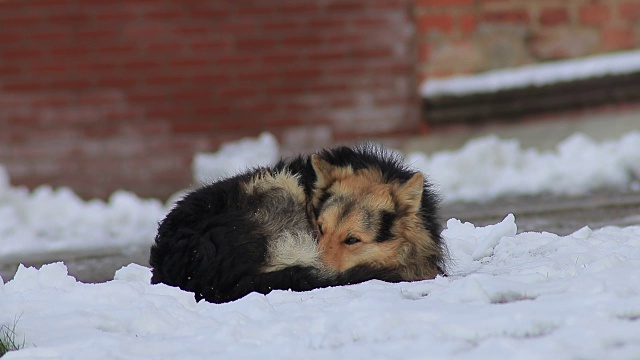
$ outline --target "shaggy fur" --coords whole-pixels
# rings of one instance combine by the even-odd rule
[[[440,236],[441,228],[436,217],[437,198],[419,173],[409,171],[398,157],[378,147],[367,145],[354,148],[341,147],[279,163],[271,168],[259,168],[203,187],[188,194],[174,207],[160,224],[154,244],[151,249],[150,263],[153,269],[152,283],[165,283],[194,293],[196,298],[218,303],[235,300],[251,292],[266,294],[274,289],[289,289],[303,291],[321,287],[355,283],[373,279],[393,281],[429,279],[444,272],[444,246]]]

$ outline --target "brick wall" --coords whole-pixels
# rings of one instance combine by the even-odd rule
[[[148,196],[164,197],[191,183],[190,163],[194,152],[214,150],[221,142],[267,130],[274,132],[287,149],[300,150],[341,140],[393,133],[404,134],[415,132],[419,126],[412,0],[272,0],[268,1],[70,0],[0,0],[0,163],[8,169],[13,183],[34,186],[44,183],[71,186],[84,197],[105,196],[120,187]]]
[[[640,1],[622,0],[453,0],[416,0],[416,12],[418,32],[419,77],[423,79],[484,71],[497,68],[518,66],[551,60],[585,56],[606,52],[636,48],[640,45]]]

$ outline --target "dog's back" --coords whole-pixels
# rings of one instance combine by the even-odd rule
[[[287,171],[275,172],[270,169],[257,169],[195,190],[181,199],[160,224],[154,244],[151,249],[150,262],[153,269],[152,283],[165,283],[195,293],[196,299],[203,298],[212,302],[230,301],[243,296],[252,291],[265,293],[277,288],[303,290],[317,287],[320,273],[317,269],[318,254],[305,211],[305,195],[294,174]]]

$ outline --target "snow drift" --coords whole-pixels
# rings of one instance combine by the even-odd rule
[[[472,140],[459,150],[439,152],[429,155],[421,153],[409,153],[405,161],[421,170],[431,178],[440,189],[446,202],[463,201],[486,201],[504,196],[550,193],[560,195],[580,195],[599,188],[614,188],[637,187],[640,179],[640,132],[632,132],[616,140],[599,143],[582,134],[573,135],[562,142],[553,151],[540,151],[532,148],[523,149],[517,140],[502,140],[492,135]]]
[[[150,270],[133,264],[118,271],[113,281],[100,284],[83,284],[68,276],[62,263],[43,266],[40,270],[21,267],[13,280],[0,286],[0,324],[11,324],[17,319],[18,340],[25,339],[26,349],[7,354],[6,359],[169,358],[297,359],[358,358],[448,359],[633,358],[640,356],[640,276],[640,226],[624,228],[582,229],[571,235],[562,237],[548,233],[517,233],[514,216],[508,216],[503,222],[484,228],[450,219],[444,232],[454,261],[451,275],[421,282],[391,284],[375,281],[349,286],[322,289],[306,292],[275,291],[267,296],[252,294],[235,302],[225,304],[195,303],[192,294],[164,285],[149,285]]]
[[[97,284],[80,283],[68,275],[64,263],[53,263],[38,269],[21,266],[12,281],[0,282],[0,325],[16,324],[17,338],[27,348],[6,354],[6,359],[172,358],[295,359],[357,358],[510,359],[640,358],[640,226],[592,230],[586,227],[568,236],[531,232],[518,234],[515,219],[511,214],[498,224],[481,228],[452,218],[443,234],[451,253],[450,276],[419,282],[391,284],[377,281],[305,292],[275,291],[266,296],[254,294],[228,304],[195,303],[193,295],[165,285],[149,285],[150,269],[132,264],[116,272],[113,281]],[[618,140],[598,144],[580,135],[574,136],[549,153],[520,148],[519,143],[491,137],[475,140],[459,151],[431,154],[408,154],[408,162],[429,174],[450,201],[484,200],[508,194],[576,193],[603,186],[637,186],[640,170],[640,134],[631,133]],[[107,201],[83,201],[67,189],[39,188],[32,192],[10,185],[7,174],[0,166],[0,260],[68,250],[103,251],[107,248],[151,244],[157,223],[171,206],[118,191]],[[261,161],[272,162],[277,158],[277,145],[266,135],[256,142],[248,141],[232,149],[238,158],[204,156],[194,163],[196,175],[205,182],[258,164],[246,162],[259,152],[265,156]]]

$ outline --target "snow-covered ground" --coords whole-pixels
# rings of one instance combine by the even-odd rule
[[[640,351],[640,226],[622,228],[582,229],[564,238],[550,233],[517,233],[515,218],[509,214],[502,223],[482,228],[449,219],[444,235],[451,252],[450,276],[412,283],[389,284],[378,281],[301,293],[276,291],[266,296],[253,294],[230,304],[195,303],[191,294],[166,286],[149,284],[150,269],[132,264],[116,272],[114,281],[98,284],[84,284],[69,276],[61,263],[48,264],[39,269],[21,267],[12,281],[0,282],[0,325],[16,324],[19,343],[24,339],[26,349],[8,354],[5,359],[58,358],[62,359],[263,358],[324,358],[552,359],[639,359]],[[427,172],[449,201],[486,199],[507,194],[532,194],[540,192],[578,193],[604,186],[637,187],[640,176],[640,133],[631,133],[617,140],[599,144],[579,135],[566,140],[555,151],[543,152],[521,148],[517,142],[490,137],[474,140],[458,151],[432,154],[408,154],[408,163]],[[143,200],[131,193],[117,192],[107,201],[83,201],[67,189],[40,188],[32,192],[10,185],[7,174],[0,166],[0,263],[11,259],[44,257],[47,253],[71,251],[98,252],[121,247],[151,245],[157,224],[170,206],[155,200]],[[277,145],[268,134],[256,140],[246,140],[215,155],[202,154],[194,164],[194,174],[204,181],[231,174],[257,164],[245,162],[260,152],[269,163],[277,158]],[[225,151],[237,156],[230,163]]]
[[[624,228],[582,229],[569,236],[561,237],[548,233],[517,233],[515,220],[510,214],[499,224],[482,228],[450,219],[444,234],[454,260],[450,276],[427,281],[393,284],[373,281],[357,285],[322,289],[302,293],[275,291],[266,296],[253,294],[229,304],[196,303],[191,294],[163,285],[149,285],[150,270],[134,264],[117,271],[114,281],[100,284],[83,284],[68,276],[62,263],[46,265],[40,269],[20,268],[14,279],[0,287],[0,323],[11,324],[17,319],[17,340],[25,342],[25,349],[7,354],[6,359],[195,359],[216,358],[241,359],[537,359],[640,359],[640,226]]]
[[[422,97],[433,98],[444,96],[461,96],[473,94],[488,93],[511,89],[539,86],[611,75],[624,75],[640,71],[640,49],[626,52],[613,53],[581,58],[555,61],[516,68],[495,70],[475,75],[469,75],[440,79],[428,79],[421,86]]]

